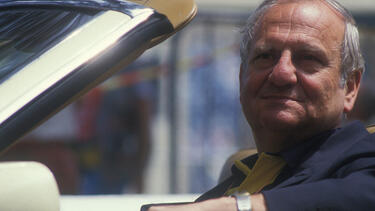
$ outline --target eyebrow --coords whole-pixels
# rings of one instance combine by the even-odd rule
[[[314,52],[324,55],[329,56],[325,54],[327,53],[322,49],[322,48],[317,45],[316,45],[309,43],[304,43],[302,44],[295,44],[297,45],[296,50],[299,51],[303,50],[307,51]]]
[[[324,48],[319,47],[319,45],[315,45],[310,43],[304,43],[304,44],[299,46],[295,49],[297,53],[300,52],[305,52],[310,53],[319,57],[324,63],[328,64],[330,60],[328,52],[323,49]]]
[[[255,46],[253,50],[253,54],[256,55],[263,52],[267,52],[272,50],[274,49],[271,45],[267,44],[263,44],[261,45]]]
[[[294,51],[299,52],[303,51],[308,52],[322,56],[328,59],[328,54],[318,45],[313,44],[309,43],[304,43],[298,42],[294,44],[292,44],[292,50],[296,50]],[[272,51],[278,48],[273,47],[273,45],[266,43],[267,44],[262,44],[254,47],[253,53],[256,54],[254,55],[264,52]]]

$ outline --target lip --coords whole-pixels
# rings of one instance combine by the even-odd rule
[[[266,96],[261,96],[262,99],[271,100],[283,100],[281,101],[289,100],[299,102],[300,102],[302,101],[294,97],[279,95],[264,95]]]

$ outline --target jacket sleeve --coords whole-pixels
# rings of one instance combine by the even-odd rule
[[[324,179],[308,183],[294,185],[278,189],[274,189],[262,192],[266,200],[266,203],[269,211],[280,210],[280,211],[287,210],[375,210],[375,152],[367,151],[345,159],[346,163],[342,165],[337,175],[330,178]]]

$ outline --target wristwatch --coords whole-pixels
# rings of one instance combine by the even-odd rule
[[[251,203],[250,194],[247,192],[242,192],[240,193],[235,193],[232,195],[231,196],[236,198],[237,211],[251,211],[252,206]]]

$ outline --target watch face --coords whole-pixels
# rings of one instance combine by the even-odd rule
[[[0,150],[4,149],[28,131],[42,122],[79,96],[127,65],[149,48],[167,38],[182,26],[189,22],[195,14],[196,9],[193,2],[186,13],[185,19],[171,22],[168,11],[161,6],[164,13],[159,12],[160,8],[151,7],[143,2],[110,0],[78,1],[41,0],[37,1],[0,1]],[[171,7],[174,1],[170,1]]]

